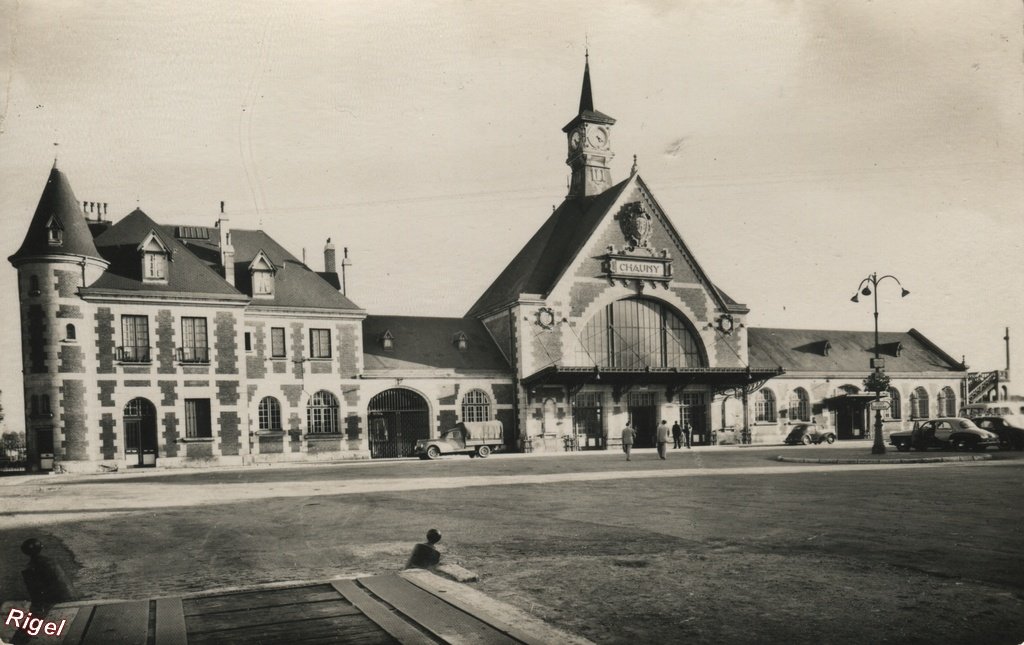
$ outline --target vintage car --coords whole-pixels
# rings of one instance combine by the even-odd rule
[[[803,423],[794,425],[783,443],[790,445],[796,445],[800,444],[804,445],[817,444],[824,442],[831,444],[836,441],[836,434],[830,430],[825,430],[814,424]]]
[[[1024,428],[1008,419],[1000,416],[979,416],[971,420],[980,428],[996,434],[999,438],[1000,448],[1006,450],[1014,449],[1012,450],[1024,451]]]
[[[500,449],[504,444],[503,428],[500,421],[487,421],[485,422],[463,422],[452,428],[443,431],[440,437],[433,439],[422,439],[417,441],[414,452],[422,459],[436,459],[445,454],[467,454],[471,457],[477,457],[486,458],[492,451]]]
[[[937,448],[961,450],[984,450],[990,447],[999,445],[999,438],[996,434],[980,428],[969,419],[954,417],[926,420],[909,432],[892,432],[889,437],[889,442],[900,451],[909,451],[912,447],[916,450],[926,450],[930,448]]]

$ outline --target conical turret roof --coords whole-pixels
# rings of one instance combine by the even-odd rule
[[[8,259],[13,263],[37,256],[60,255],[84,256],[103,261],[96,248],[84,214],[66,176],[55,165],[51,171],[21,247]],[[60,230],[59,241],[51,242],[50,229],[55,226]]]

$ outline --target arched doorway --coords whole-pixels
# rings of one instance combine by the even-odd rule
[[[373,397],[368,405],[369,437],[371,458],[411,457],[417,440],[429,438],[431,425],[429,407],[427,401],[417,393],[403,388],[394,388],[383,392]]]
[[[134,398],[124,407],[125,449],[126,458],[130,460],[134,457],[137,461],[137,466],[155,466],[157,457],[157,441],[156,410],[152,403],[144,398]]]

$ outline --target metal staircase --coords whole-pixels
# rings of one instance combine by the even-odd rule
[[[1004,370],[994,370],[985,372],[969,373],[967,379],[967,399],[968,403],[975,403],[984,400],[988,394],[998,387],[1001,382],[1005,384],[1009,379],[1008,371]]]

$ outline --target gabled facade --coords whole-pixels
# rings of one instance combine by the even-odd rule
[[[612,157],[611,132],[615,120],[595,110],[587,64],[578,115],[563,129],[567,136],[567,161],[573,176],[568,196],[468,312],[481,319],[514,366],[518,379],[519,443],[532,450],[556,450],[568,445],[601,448],[618,443],[619,431],[629,421],[639,430],[638,445],[653,445],[654,428],[661,420],[687,422],[701,431],[707,426],[712,399],[723,390],[749,386],[781,372],[776,366],[757,370],[748,367],[745,322],[747,308],[726,296],[709,278],[634,167],[629,178],[612,185],[606,161]]]

